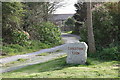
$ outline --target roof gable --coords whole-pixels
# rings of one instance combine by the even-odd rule
[[[52,20],[56,20],[54,21],[60,20],[64,20],[68,19],[68,18],[73,16],[75,14],[53,14],[52,16]]]

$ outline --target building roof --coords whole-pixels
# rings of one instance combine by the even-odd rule
[[[55,21],[64,20],[68,19],[68,18],[73,16],[75,14],[54,14],[50,17],[53,17],[51,19]]]

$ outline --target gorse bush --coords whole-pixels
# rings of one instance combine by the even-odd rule
[[[49,22],[44,22],[33,26],[34,28],[33,33],[31,34],[33,34],[35,38],[38,38],[36,39],[44,43],[57,45],[60,44],[61,44],[61,33],[59,27],[58,27],[53,24]]]

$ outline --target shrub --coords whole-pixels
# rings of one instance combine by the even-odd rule
[[[26,33],[23,31],[16,31],[14,30],[12,34],[12,43],[17,44],[23,45],[27,43],[27,41],[29,38],[28,34],[24,34]]]
[[[104,7],[100,7],[96,9],[93,13],[94,17],[93,15],[93,25],[95,37],[96,43],[98,46],[102,46],[105,47],[112,43],[114,43],[116,40],[117,35],[118,37],[117,33],[119,30],[118,31],[118,26],[112,26],[114,25],[113,20],[113,16],[109,15],[111,14],[109,13],[107,8],[103,6]]]
[[[86,26],[84,26],[80,28],[80,37],[81,37],[80,41],[83,41],[87,43],[87,30]]]
[[[23,13],[25,13],[25,9],[23,9],[24,5],[23,3],[19,2],[5,2],[3,3],[2,4],[2,38],[4,39],[3,42],[6,43],[10,43],[8,44],[12,43],[12,40],[11,39],[13,30],[19,29],[23,29],[22,28],[23,21],[22,23],[23,20],[22,19],[24,15]]]
[[[116,25],[115,21],[119,21],[119,18],[118,20],[116,19],[117,20],[114,19],[115,15],[114,13],[114,17],[112,13],[112,16],[110,11],[109,13],[109,10],[105,7],[107,6],[99,6],[101,7],[97,7],[93,12],[93,28],[95,39],[96,47],[97,49],[97,53],[93,55],[92,56],[102,59],[115,60],[119,60],[120,55],[119,44],[120,44],[118,38],[119,29],[118,25]],[[87,29],[85,26],[81,28],[80,34],[82,41],[88,42],[87,41]]]
[[[33,32],[31,33],[35,35],[31,37],[34,37],[34,39],[37,38],[37,40],[41,41],[42,43],[51,44],[57,45],[61,43],[61,33],[59,27],[58,27],[53,24],[49,22],[44,22],[33,26],[34,28]]]
[[[104,48],[100,50],[99,50],[94,54],[89,53],[88,55],[89,57],[93,57],[103,60],[120,60],[120,57],[119,46],[117,46],[115,47]]]
[[[69,18],[65,21],[65,25],[70,26],[68,27],[72,26],[72,28],[75,24],[75,22],[73,18]]]
[[[108,47],[109,44],[118,42],[118,34],[119,30],[118,26],[113,26],[115,25],[114,22],[113,16],[111,16],[109,10],[104,6],[100,6],[102,7],[97,7],[93,12],[93,28],[95,39],[96,46],[101,47],[99,46],[104,47]],[[85,26],[80,29],[80,34],[82,41],[88,42],[87,41],[87,29]]]

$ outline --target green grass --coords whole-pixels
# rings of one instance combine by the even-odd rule
[[[0,58],[11,56],[16,55],[29,53],[37,51],[41,49],[48,48],[55,46],[56,45],[53,45],[42,43],[38,41],[28,41],[28,43],[23,46],[22,45],[14,44],[8,44],[2,47],[2,53],[7,54],[3,56],[0,56]]]
[[[18,59],[17,61],[9,62],[11,63],[2,64],[2,67],[8,67],[17,63],[25,62],[25,61],[29,59]]]
[[[46,56],[50,54],[48,53],[42,53],[38,55],[36,56]]]
[[[66,61],[66,56],[62,56],[53,60],[51,60],[47,62],[34,65],[33,65],[19,69],[15,71],[4,73],[3,73],[2,77],[5,78],[118,78],[118,61],[104,61],[93,58],[88,58],[88,60],[86,64],[84,65],[67,64],[66,65],[65,59]]]

